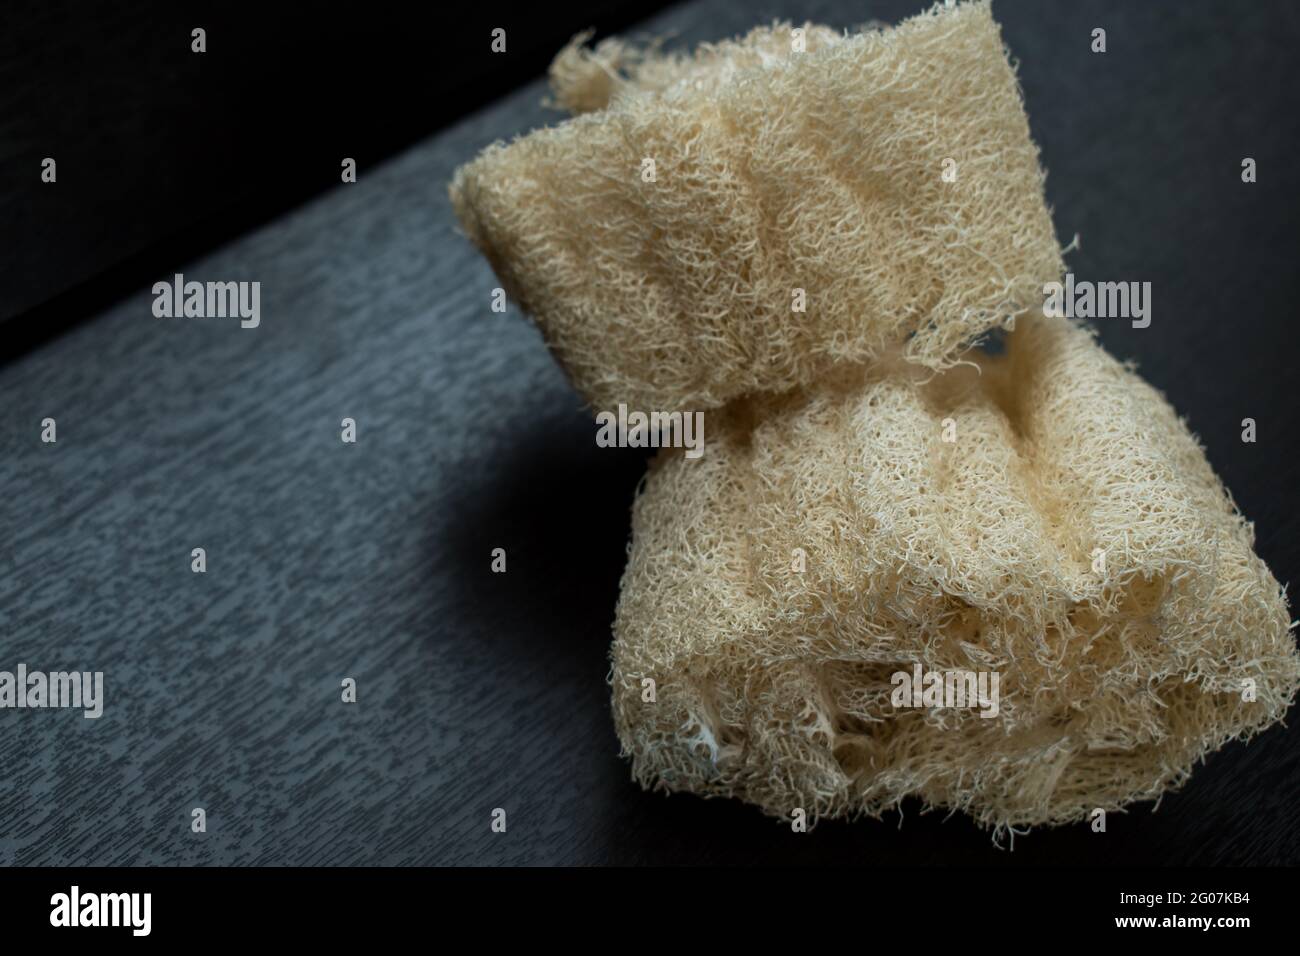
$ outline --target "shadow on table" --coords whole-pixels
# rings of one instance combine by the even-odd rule
[[[515,442],[489,449],[491,465],[467,470],[452,499],[455,503],[442,531],[448,560],[442,571],[451,575],[454,594],[472,608],[495,608],[494,617],[517,623],[519,637],[543,631],[552,653],[598,643],[603,654],[611,638],[611,625],[630,538],[631,505],[650,456],[640,450],[596,448],[592,428],[584,419],[575,429],[566,422],[552,430],[540,428]],[[505,549],[506,573],[492,572],[494,548]]]

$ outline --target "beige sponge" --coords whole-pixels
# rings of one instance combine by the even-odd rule
[[[964,810],[989,827],[1061,823],[1162,793],[1211,750],[1280,720],[1297,689],[1300,671],[1282,589],[1253,551],[1253,528],[1239,515],[1196,443],[1163,397],[1065,320],[1038,317],[1020,321],[1005,352],[934,377],[899,359],[839,373],[814,389],[745,401],[709,417],[705,455],[688,461],[679,449],[661,452],[634,507],[633,545],[617,613],[612,682],[616,727],[637,779],[651,787],[742,798],[788,820],[795,807],[815,816],[877,815],[911,795],[931,806]],[[913,707],[893,699],[895,673],[933,672],[999,675],[997,715],[977,707]]]
[[[891,353],[931,369],[949,368],[972,337],[1042,303],[1042,285],[1059,277],[1061,261],[1016,78],[986,3],[970,3],[917,16],[891,29],[838,38],[825,28],[803,27],[804,52],[794,52],[792,27],[779,25],[678,58],[633,53],[620,44],[562,53],[552,76],[559,101],[584,114],[506,144],[495,144],[457,172],[449,192],[466,233],[487,256],[509,294],[532,316],[580,391],[597,408],[708,409],[745,394],[809,385],[840,364],[869,362]]]
[[[742,38],[702,44],[689,55],[660,53],[657,40],[647,49],[639,48],[617,37],[606,38],[590,50],[585,45],[593,33],[578,34],[556,57],[549,70],[549,78],[556,105],[575,114],[602,109],[619,95],[664,91],[679,84],[689,88],[691,96],[707,96],[731,82],[738,72],[769,65],[787,57],[815,52],[840,42],[844,37],[832,29],[807,22],[801,27],[778,23],[770,27],[756,27]],[[796,40],[802,48],[798,55],[794,50]]]

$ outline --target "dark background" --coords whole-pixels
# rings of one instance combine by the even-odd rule
[[[291,4],[133,0],[109,4],[47,0],[19,0],[0,36],[0,162],[0,220],[16,231],[0,270],[0,321],[45,304],[7,345],[25,349],[157,273],[267,221],[339,182],[343,156],[367,167],[543,73],[557,49],[579,30],[599,27],[599,37],[623,28],[667,4],[650,0],[577,0],[561,5],[504,1],[456,5],[367,3],[334,11]],[[40,162],[49,155],[58,161],[58,189],[38,189]],[[507,30],[506,54],[491,52],[490,34],[496,26]],[[207,53],[192,52],[191,30],[207,30]]]
[[[161,3],[19,6],[0,35],[0,230],[0,668],[104,670],[108,702],[98,722],[69,711],[0,711],[0,863],[195,864],[790,862],[945,863],[1300,863],[1294,800],[1300,778],[1300,736],[1282,727],[1211,756],[1181,791],[1111,818],[1106,835],[1079,827],[1034,831],[1005,852],[964,818],[934,814],[821,826],[803,836],[739,803],[642,793],[617,755],[605,682],[610,631],[642,454],[595,448],[590,419],[528,324],[488,310],[495,278],[456,230],[444,189],[452,170],[490,142],[557,120],[535,79],[565,38],[585,26],[622,30],[654,5],[436,8],[421,14],[371,3],[331,18],[324,8],[274,10]],[[1297,290],[1294,167],[1300,106],[1292,71],[1300,14],[1290,3],[1051,3],[999,0],[994,8],[1019,70],[1061,243],[1082,237],[1067,263],[1078,279],[1152,281],[1152,326],[1103,319],[1102,342],[1164,391],[1205,443],[1209,458],[1258,532],[1257,550],[1283,583],[1298,578],[1292,319]],[[730,35],[778,16],[845,27],[917,13],[921,4],[691,0],[635,27],[683,46]],[[262,325],[152,318],[150,284],[176,270],[193,279],[262,281]],[[337,184],[341,157],[358,158],[359,183]],[[208,27],[208,53],[189,53],[190,26]],[[339,443],[341,417],[358,419],[358,445]],[[39,183],[42,156],[58,159],[58,185]],[[488,52],[491,27],[507,29],[507,56]],[[341,678],[357,678],[359,703],[339,703]],[[190,548],[207,548],[208,574],[190,573]],[[492,548],[508,549],[508,574],[489,573]],[[208,834],[189,833],[193,806],[208,810]],[[44,416],[58,419],[58,444],[38,440]],[[507,808],[507,834],[489,832],[492,808]],[[1240,442],[1242,417],[1257,419],[1258,443]],[[1107,29],[1108,53],[1089,52],[1095,26]],[[1257,159],[1258,183],[1240,182],[1244,156]]]

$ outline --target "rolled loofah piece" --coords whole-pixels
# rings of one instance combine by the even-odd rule
[[[486,255],[509,293],[532,316],[580,391],[596,408],[707,409],[756,391],[778,392],[813,383],[840,364],[866,363],[892,352],[932,370],[950,367],[973,337],[1042,302],[1042,285],[1059,277],[1062,265],[1016,80],[987,3],[968,3],[914,17],[893,29],[838,38],[823,28],[807,27],[805,53],[792,52],[788,25],[767,28],[679,59],[633,53],[620,42],[561,54],[552,73],[558,100],[584,115],[487,150],[456,173],[449,192],[465,232]]]
[[[897,357],[869,369],[845,369],[814,389],[744,401],[709,417],[705,455],[688,461],[679,450],[661,452],[634,507],[633,544],[616,617],[612,680],[616,730],[643,786],[739,797],[788,820],[794,807],[816,816],[877,815],[911,795],[930,807],[960,809],[990,827],[1063,823],[1158,795],[1183,781],[1196,761],[1234,737],[1247,737],[1282,718],[1300,683],[1300,668],[1282,589],[1253,551],[1253,536],[1190,434],[1162,396],[1064,319],[1022,320],[1001,357],[977,354],[976,365],[927,376]],[[978,709],[896,707],[890,677],[919,663],[925,671],[998,673],[1001,703],[991,719]],[[645,677],[655,681],[655,701],[645,700]]]
[[[768,65],[796,54],[793,48],[794,29],[802,30],[803,54],[814,52],[842,41],[842,35],[826,27],[808,23],[798,28],[779,22],[769,27],[756,27],[742,38],[702,44],[689,55],[661,53],[657,40],[647,49],[640,49],[617,37],[606,38],[589,51],[585,45],[592,35],[591,31],[577,35],[556,57],[549,70],[549,78],[556,105],[576,115],[606,108],[612,99],[625,94],[660,92],[679,84],[688,85],[692,96],[708,95],[730,82],[738,72]]]

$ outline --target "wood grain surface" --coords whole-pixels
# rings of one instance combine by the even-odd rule
[[[0,668],[103,670],[107,701],[99,721],[68,711],[0,710],[0,864],[565,864],[831,862],[891,863],[1296,863],[1300,858],[1294,803],[1300,775],[1300,737],[1283,727],[1214,754],[1181,791],[1111,819],[1108,831],[1037,830],[1001,851],[967,819],[934,814],[821,826],[801,835],[739,803],[644,793],[631,782],[612,729],[606,682],[611,624],[643,453],[596,448],[590,418],[529,324],[489,310],[495,278],[455,228],[444,189],[452,170],[488,143],[554,120],[537,82],[293,213],[183,268],[187,279],[261,281],[261,327],[241,330],[236,319],[155,319],[148,286],[0,373]],[[1258,530],[1258,550],[1283,582],[1297,578],[1295,343],[1294,153],[1298,107],[1289,58],[1298,34],[1296,12],[1277,6],[1000,3],[994,7],[1016,56],[1062,242],[1082,234],[1069,265],[1080,278],[1153,282],[1151,328],[1102,323],[1103,342],[1166,393],[1206,444],[1208,456]],[[675,8],[646,26],[683,44],[730,35],[776,15],[848,28],[875,17],[894,23],[918,3],[767,2],[754,6],[704,0]],[[1087,51],[1092,27],[1108,28],[1108,53]],[[1243,156],[1257,158],[1259,182],[1240,183]],[[1258,420],[1259,442],[1242,444],[1240,420]],[[507,549],[508,573],[490,573],[491,550]],[[357,444],[340,442],[341,418],[357,420]],[[57,444],[40,442],[42,418],[57,419]],[[358,703],[341,703],[340,681],[357,680]],[[190,572],[193,547],[207,549],[207,573]],[[190,832],[192,808],[207,810],[207,833]],[[489,829],[496,807],[507,810],[507,833]]]

